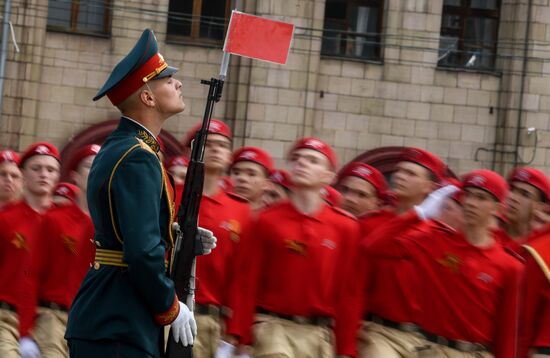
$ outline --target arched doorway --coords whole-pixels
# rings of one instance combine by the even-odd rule
[[[367,151],[356,157],[353,161],[368,164],[376,168],[382,172],[388,181],[395,168],[396,164],[402,160],[402,153],[410,147],[402,147],[392,146],[390,147],[382,147]],[[457,178],[453,171],[447,168],[447,176],[454,178]]]
[[[63,148],[61,152],[62,162],[63,164],[61,170],[61,180],[68,180],[69,176],[68,169],[65,163],[70,163],[73,157],[82,146],[89,144],[97,144],[101,145],[107,137],[118,125],[119,119],[112,119],[93,125],[83,130],[71,139]],[[167,157],[170,157],[183,154],[183,151],[181,145],[175,137],[166,131],[162,129],[160,136],[164,144]]]

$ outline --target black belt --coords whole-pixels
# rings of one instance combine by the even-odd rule
[[[292,321],[296,323],[303,324],[308,324],[320,326],[333,326],[333,319],[329,317],[321,316],[315,316],[309,317],[303,316],[282,314],[270,311],[260,307],[258,307],[257,312],[261,314],[265,314],[283,319]]]
[[[454,349],[463,352],[473,352],[486,351],[489,349],[484,345],[479,343],[475,343],[459,340],[453,340],[425,331],[419,326],[413,323],[401,323],[386,319],[375,315],[370,314],[365,317],[368,320],[382,325],[391,328],[406,332],[416,332],[422,334],[428,341]]]
[[[41,307],[48,308],[61,311],[68,312],[68,307],[64,305],[49,301],[41,300],[39,302],[39,306]]]
[[[403,322],[397,322],[380,317],[380,316],[370,314],[365,317],[366,321],[371,321],[378,324],[391,328],[406,332],[421,332],[421,327],[413,323]]]
[[[13,305],[9,303],[2,301],[0,301],[0,309],[8,310],[14,312],[16,312],[16,307]]]
[[[539,354],[550,355],[550,347],[535,347],[536,352]]]

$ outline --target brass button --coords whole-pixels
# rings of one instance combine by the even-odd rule
[[[95,241],[95,245],[98,247],[101,247],[101,243],[99,241]]]
[[[95,262],[94,264],[94,268],[95,270],[99,270],[100,266],[100,263],[99,262]]]

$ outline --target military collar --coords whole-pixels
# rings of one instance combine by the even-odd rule
[[[142,124],[131,118],[127,116],[122,116],[122,118],[126,119],[135,124],[141,127],[137,129],[137,137],[142,140],[157,153],[160,151],[160,146],[156,138],[151,131]]]

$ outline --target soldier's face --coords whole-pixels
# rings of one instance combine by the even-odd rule
[[[435,183],[431,180],[429,171],[422,166],[408,161],[397,163],[396,169],[392,175],[391,180],[392,187],[398,199],[417,202],[420,203],[435,187]]]
[[[84,194],[87,189],[87,182],[89,174],[95,155],[86,157],[82,160],[78,166],[76,171],[72,173],[75,184],[81,189]]]
[[[59,180],[60,170],[60,163],[53,157],[45,155],[36,155],[25,161],[22,171],[24,180],[24,189],[33,195],[40,196],[48,195],[52,193]]]
[[[268,181],[266,188],[262,194],[262,202],[263,206],[267,207],[276,203],[280,201],[288,199],[288,194],[286,190],[280,185],[270,181]]]
[[[438,219],[458,231],[462,231],[464,227],[464,212],[461,205],[452,198],[448,198],[445,203],[439,216]]]
[[[16,164],[12,162],[5,162],[0,165],[0,202],[6,202],[10,201],[15,200],[20,196],[22,190],[23,184],[23,179],[22,174],[20,170]]]
[[[254,202],[260,199],[267,186],[267,173],[263,166],[253,162],[247,161],[240,161],[233,165],[230,171],[230,176],[234,185],[234,192],[253,202]]]
[[[330,168],[330,164],[328,158],[318,151],[310,149],[297,149],[289,155],[289,162],[291,178],[294,187],[298,188],[302,187],[317,188],[321,188],[331,183],[334,177],[334,173]]]
[[[169,116],[182,112],[185,108],[185,104],[182,95],[182,83],[171,76],[170,76],[156,80],[150,82],[150,87],[153,92],[157,107],[160,111]]]
[[[204,155],[204,159],[205,167],[206,171],[217,171],[226,172],[231,162],[231,144],[230,140],[226,137],[222,135],[218,134],[209,134],[206,142]]]
[[[173,165],[175,166],[170,167],[168,171],[172,176],[174,180],[175,184],[184,185],[187,172],[187,167],[182,165]]]
[[[526,183],[516,181],[510,184],[510,190],[506,200],[507,207],[506,212],[506,216],[511,223],[528,222],[530,221],[537,204],[542,198],[540,191],[536,188]]]
[[[463,201],[464,219],[466,225],[471,227],[488,226],[490,225],[492,219],[497,215],[500,205],[493,195],[486,191],[478,188],[470,187],[466,187]]]
[[[343,177],[337,188],[342,195],[342,203],[341,207],[356,216],[360,216],[374,210],[378,210],[380,206],[380,201],[377,195],[377,192],[374,186],[365,180],[354,176]]]

